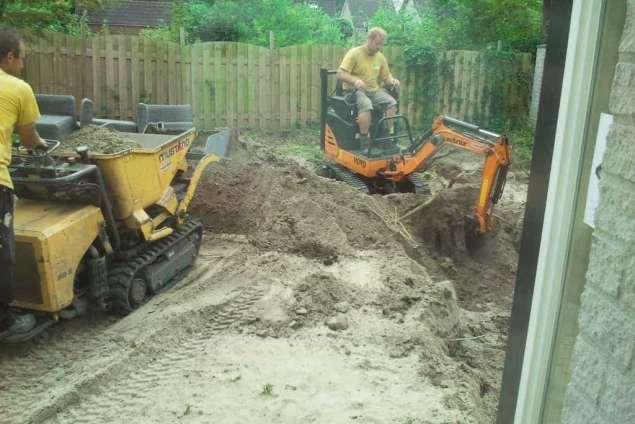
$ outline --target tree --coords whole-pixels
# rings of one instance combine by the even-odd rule
[[[541,26],[543,19],[543,6],[541,0],[418,0],[417,4],[421,17],[420,22],[416,22],[404,15],[386,10],[379,11],[373,19],[373,24],[385,26],[390,35],[388,42],[398,45],[430,46],[442,49],[483,49],[489,44],[501,40],[507,48],[518,51],[534,51],[537,44],[542,42]]]
[[[277,46],[283,46],[307,43],[340,43],[344,38],[337,21],[327,15],[322,11],[291,0],[213,0],[203,1],[199,0],[179,3],[174,7],[173,19],[168,32],[174,41],[178,40],[179,28],[183,27],[189,35],[190,41],[240,41],[268,47],[270,30],[274,32]],[[144,34],[163,39],[167,28],[145,31]]]
[[[117,1],[115,0],[80,0],[76,2],[72,0],[0,0],[0,21],[3,25],[18,28],[41,30],[49,30],[69,32],[77,28],[77,18],[75,14],[75,7],[76,5],[90,9],[101,7],[109,1]]]

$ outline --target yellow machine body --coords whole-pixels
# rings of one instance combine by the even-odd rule
[[[220,159],[215,154],[187,155],[197,135],[196,128],[177,133],[143,134],[125,133],[125,137],[135,140],[139,146],[113,154],[95,154],[83,148],[71,154],[50,150],[46,153],[14,151],[10,169],[18,199],[15,209],[16,260],[14,265],[15,277],[12,306],[32,313],[36,320],[36,326],[27,333],[2,338],[2,342],[15,343],[32,338],[60,318],[66,319],[85,313],[88,307],[124,315],[134,310],[165,288],[169,287],[185,275],[194,263],[202,238],[203,228],[201,223],[189,216],[187,209],[205,169],[210,163]]]
[[[79,264],[87,250],[98,236],[104,225],[104,219],[100,209],[94,206],[32,200],[19,200],[16,205],[15,216],[16,251],[14,306],[45,312],[57,312],[71,304],[74,296],[73,289],[75,274]]]
[[[188,168],[186,155],[196,136],[196,130],[193,128],[189,131],[175,135],[125,133],[126,137],[136,141],[141,147],[114,154],[89,154],[89,161],[98,166],[105,181],[112,203],[115,220],[122,221],[128,228],[141,230],[145,239],[149,241],[156,240],[168,235],[168,232],[157,233],[154,229],[162,222],[150,219],[143,209],[156,204],[162,206],[166,212],[164,219],[174,214],[178,206],[176,196],[170,185],[177,172],[185,172]]]

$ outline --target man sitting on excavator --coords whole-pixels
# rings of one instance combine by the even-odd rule
[[[358,111],[358,118],[360,146],[363,150],[369,143],[368,139],[371,120],[371,112],[375,106],[384,106],[388,117],[394,116],[396,112],[396,100],[382,88],[386,86],[399,86],[399,80],[395,79],[390,72],[386,59],[381,52],[387,35],[386,31],[379,27],[369,29],[366,44],[350,49],[343,59],[337,72],[337,78],[344,83],[344,90],[356,89],[356,99]],[[393,132],[393,120],[388,120],[389,132]]]

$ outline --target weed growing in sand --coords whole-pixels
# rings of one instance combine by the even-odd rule
[[[269,383],[268,383],[264,385],[261,393],[259,394],[266,396],[272,396],[273,394],[273,385]]]

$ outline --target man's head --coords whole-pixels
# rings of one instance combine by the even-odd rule
[[[22,38],[16,30],[11,28],[0,28],[0,68],[10,74],[16,76],[20,74],[24,65],[25,50],[25,46]]]
[[[367,38],[366,47],[370,55],[373,55],[382,50],[385,40],[387,36],[387,32],[382,28],[378,27],[374,27],[369,30]]]

